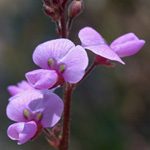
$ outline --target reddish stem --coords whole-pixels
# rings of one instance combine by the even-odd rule
[[[68,150],[69,142],[70,125],[70,113],[71,101],[72,89],[72,85],[68,83],[65,83],[64,88],[64,106],[63,123],[63,127],[62,136],[59,146],[58,145],[58,150]],[[62,7],[61,18],[60,22],[61,24],[61,30],[60,34],[62,35],[59,35],[63,38],[67,38],[67,32],[66,15],[66,3],[63,3]]]
[[[60,21],[57,21],[55,22],[57,34],[60,36],[61,36],[61,28],[59,22]]]
[[[69,142],[70,125],[70,117],[71,101],[72,89],[73,89],[71,84],[67,83],[65,83],[64,88],[64,107],[63,122],[63,128],[62,139],[58,148],[58,150],[68,150]]]
[[[63,38],[67,38],[67,34],[66,23],[66,4],[63,4],[62,8],[61,17],[61,21],[60,19],[61,23],[61,37]]]
[[[95,67],[95,63],[93,63],[89,68],[87,72],[85,74],[81,81],[79,82],[74,86],[72,84],[66,83],[65,82],[64,89],[64,108],[63,123],[63,129],[62,138],[60,144],[58,148],[58,150],[68,150],[69,142],[70,125],[70,117],[71,101],[71,97],[73,90],[74,88],[75,90],[75,87],[89,75],[94,68]]]

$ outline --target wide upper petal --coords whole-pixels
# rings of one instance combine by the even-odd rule
[[[84,27],[84,28],[80,30],[78,36],[80,39],[83,47],[97,45],[102,44],[106,44],[106,42],[103,38],[97,31],[90,27]]]
[[[50,88],[57,82],[58,78],[57,72],[54,70],[36,69],[38,70],[34,70],[27,73],[25,75],[28,81],[34,88],[41,89],[46,89]]]
[[[42,92],[39,92],[35,90],[36,91],[31,90],[31,91],[29,90],[27,91],[22,93],[18,96],[17,96],[12,100],[11,100],[7,106],[6,111],[6,115],[7,113],[8,118],[14,121],[21,122],[19,121],[27,122],[28,120],[24,115],[24,110],[29,108],[28,105],[32,100],[41,99],[43,98],[43,96]]]
[[[49,65],[48,64],[48,60],[51,58],[55,60],[56,61],[57,61],[63,58],[68,52],[71,48],[75,47],[75,46],[73,42],[67,39],[64,39],[60,38],[62,39],[51,40],[43,43],[36,47],[36,48],[33,54],[33,59],[34,63],[42,68],[46,69],[50,69]]]
[[[82,48],[84,47],[79,46],[75,46],[77,47],[72,48],[63,59],[61,59],[59,63],[60,63],[65,65],[65,69],[63,73],[62,74],[66,82],[72,83],[76,83],[81,80],[88,65],[88,57],[86,51]]]
[[[108,46],[104,44],[105,45],[100,45],[90,46],[84,47],[89,50],[90,50],[96,54],[103,57],[108,59],[111,60],[117,61],[123,64],[125,64],[115,52]]]
[[[37,130],[37,126],[35,122],[33,121],[32,121],[25,123],[23,122],[15,123],[9,126],[7,132],[7,133],[10,139],[11,138],[13,140],[17,140],[19,145],[20,145],[26,142],[32,138],[35,134]]]

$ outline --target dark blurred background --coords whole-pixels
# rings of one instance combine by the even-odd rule
[[[136,55],[122,59],[126,62],[126,66],[116,62],[116,66],[112,68],[102,67],[97,67],[90,75],[78,88],[73,94],[71,118],[71,129],[70,150],[150,150],[150,47],[150,0],[84,0],[84,11],[79,17],[74,20],[70,37],[76,44],[80,44],[78,37],[77,38],[78,32],[82,27],[89,26],[94,28],[110,43],[119,36],[129,32],[133,32],[140,38],[146,40],[145,46]],[[23,75],[30,70],[38,68],[32,61],[32,54],[35,47],[42,42],[58,37],[55,31],[55,24],[43,13],[42,8],[43,4],[41,0],[12,0],[0,0],[0,150],[48,150],[52,149],[45,140],[45,136],[43,134],[34,141],[25,143],[24,145],[18,146],[15,141],[11,141],[7,136],[7,127],[13,122],[8,119],[5,112],[6,107],[8,103],[9,94],[7,91],[7,86],[15,84],[26,78]],[[93,54],[89,52],[90,61],[93,57]]]

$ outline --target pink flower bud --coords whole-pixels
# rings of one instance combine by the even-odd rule
[[[71,0],[64,0],[63,3],[67,3]]]
[[[51,6],[50,0],[44,0],[42,1],[46,4],[44,5]]]
[[[52,8],[44,4],[43,8],[44,6],[44,11],[46,14],[47,15],[53,19],[55,21],[57,21],[60,17],[60,13],[58,8]]]
[[[52,130],[56,137],[58,137],[60,135],[61,131],[61,126],[62,125],[58,124],[54,126]]]
[[[70,18],[71,19],[72,19],[79,15],[81,12],[83,8],[83,4],[82,0],[75,0],[69,5],[68,10],[68,14]]]
[[[51,0],[52,5],[54,5],[56,7],[60,7],[62,5],[63,1],[64,0]]]

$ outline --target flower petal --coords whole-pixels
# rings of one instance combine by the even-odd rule
[[[96,45],[94,46],[89,46],[85,47],[85,48],[90,50],[94,53],[98,55],[108,59],[111,60],[117,61],[123,64],[125,64],[115,52],[111,49],[110,48],[109,46],[105,45]]]
[[[143,40],[134,40],[130,41],[124,43],[118,44],[111,46],[113,45],[110,46],[114,51],[115,52],[121,57],[125,57],[128,56],[133,55],[139,51],[143,46],[145,43],[145,41]]]
[[[78,36],[80,39],[83,47],[97,45],[102,44],[106,44],[106,42],[103,38],[97,31],[90,27],[84,27],[84,28],[80,30]]]
[[[21,82],[16,85],[18,86],[12,85],[8,86],[8,89],[9,93],[13,96],[19,93],[23,92],[27,90],[34,90],[34,88],[26,81],[21,81]]]
[[[50,88],[57,82],[58,76],[56,72],[57,71],[52,70],[38,69],[36,70],[31,71],[27,73],[25,74],[27,75],[25,75],[29,83],[34,87],[38,89],[46,89]]]
[[[49,65],[48,64],[49,59],[51,58],[55,60],[56,61],[60,59],[66,55],[71,48],[75,47],[74,43],[67,39],[55,39],[57,40],[53,40],[45,42],[36,47],[36,48],[33,54],[33,59],[34,63],[44,69],[50,69]]]
[[[127,42],[135,40],[139,40],[139,38],[133,33],[128,33],[126,34],[125,34],[119,37],[112,42],[110,46],[113,46]]]
[[[8,118],[14,121],[21,122],[19,121],[25,122],[29,121],[27,120],[29,119],[25,118],[24,114],[24,110],[27,109],[28,109],[28,104],[33,100],[39,99],[43,98],[43,94],[42,93],[35,90],[36,91],[31,90],[31,91],[29,90],[27,91],[19,94],[21,95],[17,96],[12,100],[11,100],[7,106],[6,111],[6,115],[7,113]]]
[[[37,130],[37,126],[35,122],[33,121],[32,121],[25,123],[23,122],[15,123],[9,126],[7,132],[7,133],[10,139],[11,138],[13,140],[17,140],[19,145],[20,145],[26,142],[32,138],[35,134]]]
[[[14,85],[10,85],[10,87],[9,85],[7,89],[9,93],[13,96],[24,91],[24,90]]]
[[[13,100],[14,99],[16,99],[25,95],[25,94],[30,92],[30,90],[23,92],[21,92],[13,96],[8,99],[9,101],[9,102]],[[32,91],[31,90],[31,92],[32,92]]]
[[[46,92],[44,95],[43,102],[43,104],[41,104],[41,108],[45,108],[44,109],[42,116],[41,123],[43,127],[51,127],[55,125],[60,119],[63,111],[63,101],[55,94],[50,92]]]
[[[62,74],[65,80],[66,81],[70,83],[76,83],[81,80],[88,65],[88,60],[89,62],[88,57],[86,51],[80,46],[76,46],[76,47],[71,49],[67,54],[59,63],[61,63],[65,65],[65,69],[63,73]]]
[[[21,82],[17,84],[17,86],[25,90],[36,90],[26,81],[25,80],[21,81]]]

